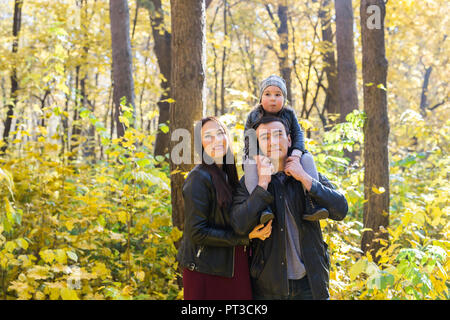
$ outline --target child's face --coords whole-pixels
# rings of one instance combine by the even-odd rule
[[[268,86],[263,92],[261,100],[261,104],[263,108],[266,112],[272,113],[276,113],[280,111],[283,107],[284,99],[282,92],[280,88],[276,86]]]

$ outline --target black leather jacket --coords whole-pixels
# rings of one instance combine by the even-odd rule
[[[244,176],[241,180],[241,185],[237,189],[233,198],[233,203],[231,211],[233,229],[240,234],[246,234],[258,224],[259,212],[269,204],[275,216],[270,237],[264,241],[257,239],[252,240],[250,271],[254,295],[270,299],[283,299],[288,297],[289,290],[286,261],[286,246],[285,203],[286,200],[295,219],[299,232],[301,253],[314,299],[326,299],[330,296],[328,291],[329,275],[329,257],[326,244],[323,239],[320,225],[318,221],[313,222],[302,220],[302,215],[305,209],[305,198],[302,183],[288,176],[282,184],[277,176],[273,175],[267,191],[258,185],[250,196],[244,184]],[[348,209],[347,201],[342,194],[334,190],[332,186],[324,176],[320,175],[320,182],[313,179],[310,194],[318,203],[329,211],[329,218],[336,220],[341,220],[346,216]]]
[[[222,210],[218,205],[216,197],[216,191],[213,185],[210,174],[200,166],[198,164],[189,174],[184,183],[182,192],[184,200],[185,210],[185,227],[181,244],[179,248],[177,258],[181,266],[198,272],[226,277],[233,277],[234,273],[234,247],[238,245],[249,245],[248,233],[245,235],[238,235],[231,229],[229,210]]]

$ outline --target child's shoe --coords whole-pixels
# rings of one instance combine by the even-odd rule
[[[311,196],[307,193],[305,194],[306,200],[306,211],[302,218],[305,220],[310,221],[317,221],[319,220],[328,218],[329,214],[328,210],[324,208],[317,205],[313,200]]]
[[[261,214],[260,218],[260,222],[261,224],[265,224],[271,220],[275,218],[275,217],[270,208],[271,207],[267,207]]]

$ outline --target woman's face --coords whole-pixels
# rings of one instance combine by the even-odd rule
[[[225,132],[220,125],[215,122],[210,120],[205,123],[202,127],[201,134],[203,147],[207,155],[211,157],[217,163],[222,163],[223,158],[226,154],[228,146],[228,140],[227,136]]]

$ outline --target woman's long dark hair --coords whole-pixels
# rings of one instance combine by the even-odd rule
[[[239,181],[236,167],[236,163],[233,151],[231,145],[231,141],[227,129],[216,117],[210,116],[211,117],[206,117],[196,124],[194,131],[195,139],[200,142],[195,145],[196,151],[200,156],[202,161],[201,166],[211,175],[213,184],[216,190],[216,196],[219,206],[223,208],[228,208],[232,202],[232,195],[235,188],[239,185]],[[204,124],[209,121],[214,121],[221,127],[228,139],[228,144],[227,151],[223,159],[223,165],[221,170],[212,159],[205,153],[202,142],[201,131]],[[228,179],[228,181],[226,180],[225,175]]]

